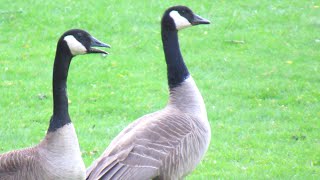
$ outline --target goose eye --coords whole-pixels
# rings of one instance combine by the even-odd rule
[[[81,42],[85,42],[86,40],[86,39],[82,33],[77,33],[76,37],[77,36],[76,38]]]
[[[77,33],[77,38],[82,39],[83,37],[81,33]]]

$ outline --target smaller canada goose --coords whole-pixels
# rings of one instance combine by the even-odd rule
[[[82,159],[77,137],[75,130],[71,122],[68,111],[67,87],[66,85],[69,66],[73,57],[82,54],[96,53],[109,54],[106,52],[93,47],[110,47],[110,46],[97,40],[85,31],[78,29],[74,29],[66,32],[62,35],[57,44],[56,53],[53,70],[53,113],[47,133],[44,139],[37,145],[33,147],[9,152],[0,155],[0,180],[17,180],[21,179],[26,180],[50,180],[65,179],[74,180],[85,179],[85,166]]]
[[[170,95],[168,104],[164,109],[144,116],[138,119],[125,128],[117,137],[115,137],[103,154],[87,169],[87,179],[91,180],[104,179],[138,180],[151,179],[181,179],[192,171],[200,161],[206,152],[210,142],[211,132],[203,99],[183,60],[179,47],[178,36],[178,30],[188,27],[200,24],[209,24],[209,21],[193,13],[188,7],[182,6],[175,6],[166,10],[162,18],[161,27],[161,31],[164,53],[167,66],[168,80]]]

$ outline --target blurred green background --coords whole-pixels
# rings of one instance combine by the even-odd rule
[[[111,44],[110,55],[105,58],[98,55],[89,55],[76,57],[71,65],[68,82],[68,94],[70,101],[70,115],[76,128],[84,160],[87,166],[102,153],[112,139],[131,122],[142,115],[161,109],[166,105],[168,94],[165,65],[160,34],[160,21],[163,11],[170,6],[180,4],[187,5],[196,13],[210,20],[212,24],[208,26],[199,26],[182,30],[179,34],[181,49],[186,63],[204,98],[212,130],[212,140],[208,151],[202,162],[187,179],[320,179],[320,6],[320,1],[286,0],[263,0],[259,1],[247,0],[214,1],[210,0],[196,1],[187,0],[181,1],[148,1],[118,0],[74,1],[68,0],[48,1],[40,0],[18,1],[0,0],[0,152],[35,145],[44,137],[52,111],[52,95],[51,90],[52,68],[57,40],[63,32],[71,28],[83,28],[102,41]]]

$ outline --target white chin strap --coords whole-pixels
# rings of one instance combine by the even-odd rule
[[[69,48],[73,56],[87,53],[87,51],[85,47],[77,40],[76,39],[73,35],[68,35],[64,37],[65,42],[66,41]]]
[[[176,26],[177,31],[178,30],[188,27],[192,26],[190,22],[184,17],[179,14],[178,11],[174,11],[174,10],[169,13],[169,14],[172,19],[173,19]]]

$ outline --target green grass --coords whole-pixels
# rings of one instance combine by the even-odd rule
[[[188,66],[205,100],[212,131],[212,141],[205,158],[188,179],[320,179],[320,173],[320,2],[316,1],[263,0],[227,1],[175,1],[132,1],[117,0],[101,1],[21,1],[0,0],[0,125],[0,153],[37,144],[44,137],[52,110],[51,78],[53,61],[57,39],[65,31],[71,28],[82,28],[88,30],[95,37],[112,45],[111,54],[106,58],[96,55],[88,55],[75,58],[71,66],[68,83],[68,90],[70,101],[70,114],[76,128],[84,160],[87,166],[101,154],[113,137],[133,120],[147,113],[155,111],[165,106],[168,97],[165,66],[160,35],[160,19],[164,10],[171,5],[182,4],[187,5],[200,15],[213,21],[211,25],[194,27],[179,32],[182,52]]]

